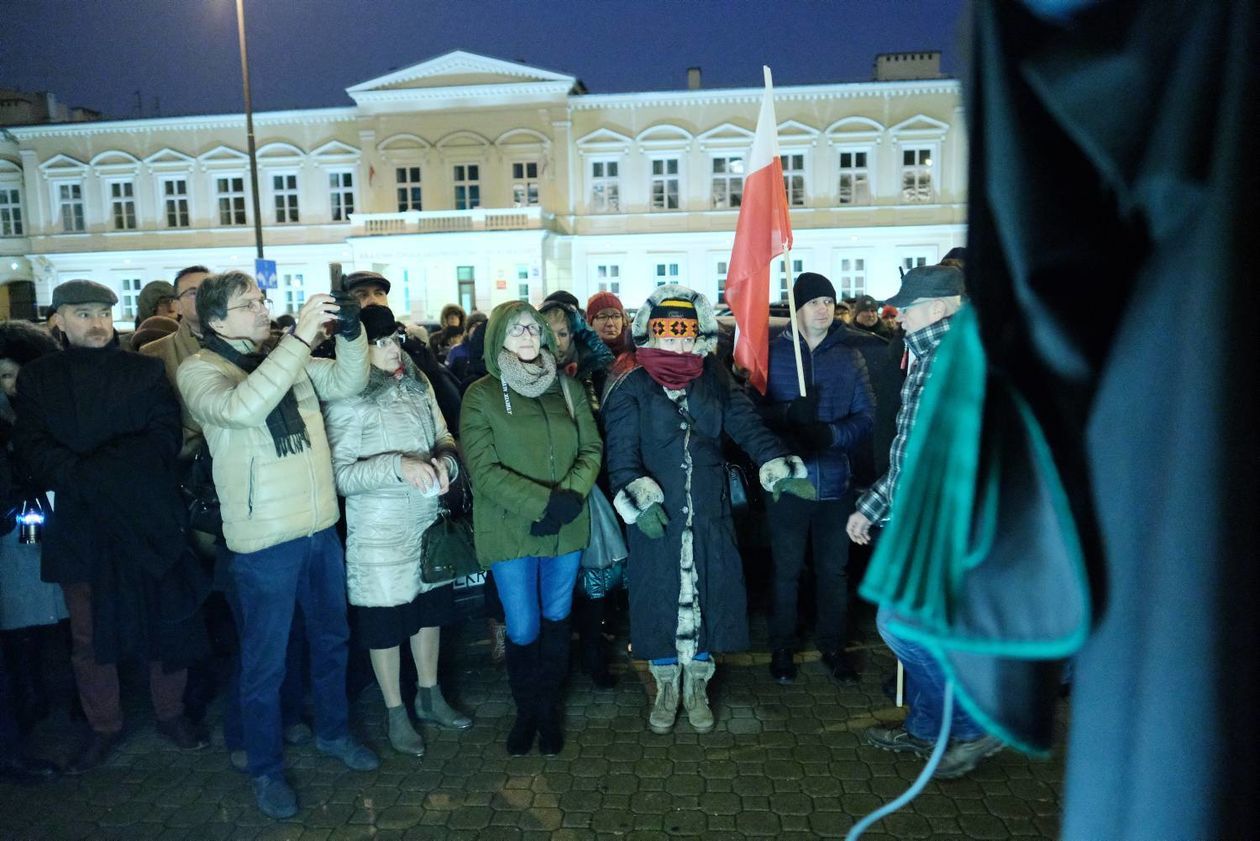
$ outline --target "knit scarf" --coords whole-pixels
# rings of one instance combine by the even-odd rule
[[[703,372],[704,357],[689,353],[678,353],[650,347],[637,349],[636,359],[647,371],[653,380],[665,388],[679,390],[684,389]]]
[[[500,351],[497,361],[500,369],[501,381],[519,394],[531,398],[537,398],[549,389],[556,379],[556,362],[550,351],[542,348],[534,361],[527,363],[522,361],[513,353],[505,349]]]
[[[300,452],[310,445],[309,434],[300,413],[296,397],[291,387],[267,416],[266,423],[274,443],[277,457],[282,457]],[[215,333],[208,331],[203,345],[247,373],[254,372],[265,359],[265,354],[258,351],[243,354]]]

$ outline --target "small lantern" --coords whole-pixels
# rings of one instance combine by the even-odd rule
[[[38,499],[24,502],[21,512],[16,517],[18,532],[19,543],[24,545],[41,544],[42,532],[45,520],[45,515]]]

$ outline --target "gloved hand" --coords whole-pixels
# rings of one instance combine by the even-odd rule
[[[653,503],[637,517],[635,523],[646,536],[652,539],[661,539],[664,535],[669,519],[660,503]]]
[[[786,478],[778,481],[772,487],[772,498],[774,502],[778,502],[782,494],[786,493],[805,500],[815,500],[817,496],[817,491],[807,478]]]
[[[336,334],[348,340],[355,340],[359,335],[362,328],[360,317],[361,308],[357,300],[350,293],[343,291],[336,291],[332,294],[338,306]]]
[[[583,510],[584,498],[573,490],[552,490],[543,518],[551,517],[561,524],[567,524],[577,518]]]
[[[530,534],[537,537],[554,535],[558,534],[561,529],[563,524],[552,516],[544,515],[543,519],[532,523],[530,529]]]
[[[795,398],[788,406],[786,417],[788,422],[793,426],[802,426],[816,422],[819,397],[817,390],[807,390],[807,396]]]
[[[817,452],[831,447],[834,440],[833,432],[829,424],[821,422],[814,422],[792,429],[792,435],[810,452]]]

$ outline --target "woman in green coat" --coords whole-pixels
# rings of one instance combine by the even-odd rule
[[[507,738],[507,750],[515,756],[529,752],[537,735],[541,754],[556,755],[563,747],[560,688],[568,669],[572,595],[582,551],[589,543],[590,525],[586,501],[600,468],[602,443],[582,385],[556,370],[553,336],[545,320],[527,302],[513,301],[493,309],[486,330],[484,357],[488,374],[468,387],[461,409],[461,444],[473,490],[473,517],[477,556],[483,568],[492,569],[504,609],[507,627],[506,666],[518,716]]]

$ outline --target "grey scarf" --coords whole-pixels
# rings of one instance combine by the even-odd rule
[[[513,353],[505,349],[499,352],[498,361],[501,381],[519,394],[531,398],[537,398],[547,391],[556,380],[556,365],[554,357],[548,349],[541,349],[539,355],[535,361],[528,363],[523,362]]]

